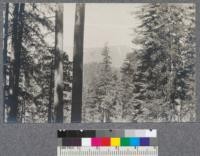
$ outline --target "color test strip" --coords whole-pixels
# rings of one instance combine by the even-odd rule
[[[102,138],[63,138],[62,141],[62,146],[155,146],[157,142],[157,139],[151,139],[146,137],[140,138],[135,137],[129,138],[124,138],[126,137],[120,138],[111,138],[106,137]]]
[[[57,132],[57,136],[58,138],[67,137],[76,138],[74,137],[81,138],[86,138],[103,137],[113,137],[111,138],[120,137],[157,137],[157,130],[153,129],[152,130],[150,129],[128,129],[126,130],[58,130]]]
[[[119,156],[123,156],[127,155],[136,156],[158,156],[158,151],[157,130],[128,130],[97,130],[99,131],[92,130],[76,131],[78,130],[72,131],[59,131],[58,134],[58,147],[58,156],[94,156],[112,156],[110,155]]]

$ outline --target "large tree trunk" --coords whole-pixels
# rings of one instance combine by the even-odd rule
[[[6,107],[7,109],[8,92],[8,86],[7,82],[6,77],[8,73],[7,72],[7,50],[8,34],[8,23],[9,7],[9,3],[6,3],[5,17],[4,28],[4,42],[3,47],[4,45],[3,50],[3,54],[4,70],[4,104],[5,102],[4,109],[4,121],[7,122],[7,111]]]
[[[82,89],[83,63],[83,49],[84,31],[84,26],[85,8],[85,4],[76,4],[75,19],[74,39],[73,66],[73,80],[72,99],[72,105],[71,118],[71,122],[81,122],[82,102]]]
[[[22,45],[22,41],[24,22],[24,11],[25,5],[24,3],[18,4],[20,3],[16,3],[14,6],[14,10],[13,15],[14,15],[13,20],[12,37],[13,51],[13,55],[11,59],[11,65],[10,70],[11,70],[10,74],[10,78],[9,83],[10,81],[10,86],[9,105],[10,109],[8,117],[8,122],[17,122],[18,114],[18,102],[19,86],[20,68],[20,60]]]
[[[53,70],[54,68],[53,67],[54,61],[52,57],[51,70],[49,84],[49,98],[48,113],[48,123],[51,123],[52,121],[52,111],[53,97],[53,93],[54,95],[53,90],[53,81],[54,83],[53,78],[54,75],[53,74]]]
[[[18,40],[18,45],[17,49],[18,53],[15,56],[15,65],[16,69],[15,80],[14,92],[12,93],[14,93],[17,105],[17,116],[18,114],[18,106],[19,100],[18,102],[19,90],[19,85],[20,71],[21,61],[22,45],[23,37],[24,21],[24,16],[25,4],[23,3],[20,4],[19,17],[19,23]],[[22,110],[24,110],[25,105],[22,105]],[[22,123],[22,118],[20,120]]]
[[[55,23],[56,24],[55,29],[55,71],[54,76],[55,74],[54,83],[54,111],[53,118],[54,122],[62,123],[63,121],[63,5],[61,4],[57,4],[56,14]]]
[[[17,3],[15,4],[14,5],[13,15],[12,24],[12,47],[11,52],[10,59],[9,78],[9,94],[7,103],[8,107],[8,111],[7,122],[16,122],[17,120],[17,107],[18,107],[15,100],[14,99],[14,95],[13,91],[14,87],[14,63],[15,59],[14,54],[15,54],[17,50],[16,45],[17,47],[18,26],[19,6],[19,4]]]

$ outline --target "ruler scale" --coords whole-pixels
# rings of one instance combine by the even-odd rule
[[[95,147],[97,148],[89,147],[74,147],[58,146],[57,149],[58,156],[158,156],[158,147],[154,146],[156,147],[148,146],[150,147],[122,147],[118,148],[114,147]]]

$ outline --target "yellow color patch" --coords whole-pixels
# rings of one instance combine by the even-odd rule
[[[111,146],[120,146],[120,138],[111,138]]]

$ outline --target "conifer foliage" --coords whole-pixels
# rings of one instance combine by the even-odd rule
[[[59,49],[60,55],[57,54],[58,48],[57,44],[58,40],[55,43],[55,35],[61,33],[57,30],[62,31],[61,27],[55,26],[55,21],[58,17],[56,11],[62,14],[60,10],[57,9],[57,5],[53,4],[27,3],[7,3],[6,5],[4,31],[4,55],[6,59],[4,63],[5,71],[4,69],[5,79],[4,92],[5,111],[4,116],[5,122],[41,123],[59,121],[57,122],[69,121],[69,111],[65,111],[70,109],[70,101],[72,74],[72,62],[69,61],[68,56],[62,49]],[[59,91],[66,95],[62,102],[64,110],[60,104],[61,109],[56,109],[55,104],[56,95],[54,98],[54,86],[58,86],[57,79],[62,74],[65,81],[64,86],[62,83],[63,90]],[[62,70],[59,76],[57,74],[54,79],[54,72],[57,68],[56,64],[58,59],[55,59],[55,55],[65,60],[63,62],[63,67],[65,71]],[[62,41],[62,36],[59,34],[59,46]],[[62,116],[55,115],[55,110],[60,111],[58,114]],[[68,112],[64,115],[62,113],[62,111]],[[54,83],[56,79],[56,83]]]
[[[195,121],[195,75],[195,32],[195,10],[194,5],[159,3],[153,3],[151,4],[145,4],[137,13],[137,17],[141,22],[135,32],[138,36],[137,38],[133,36],[133,44],[138,48],[133,48],[132,52],[128,54],[119,70],[112,66],[112,59],[109,55],[108,47],[103,48],[102,58],[102,62],[97,65],[90,65],[90,67],[95,69],[89,69],[89,65],[85,66],[85,73],[89,73],[97,76],[92,77],[85,75],[85,87],[84,91],[85,108],[82,110],[87,110],[84,116],[86,122],[93,120],[100,122],[142,122],[147,121],[151,122],[166,121],[175,121],[179,122],[186,121]],[[94,79],[90,81],[87,79]]]

